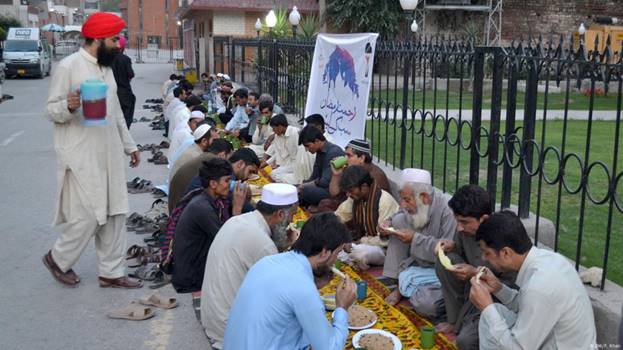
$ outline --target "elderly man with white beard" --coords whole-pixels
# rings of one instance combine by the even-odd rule
[[[394,305],[401,301],[402,296],[409,298],[415,309],[419,314],[434,318],[443,313],[443,299],[440,283],[436,276],[434,249],[440,239],[452,239],[456,231],[456,221],[451,210],[447,204],[450,197],[432,186],[430,172],[420,169],[405,169],[402,173],[400,193],[400,204],[401,210],[389,220],[380,225],[379,230],[380,234],[389,236],[389,240],[383,272],[383,276],[393,279],[398,279],[398,287],[385,299],[389,304]]]

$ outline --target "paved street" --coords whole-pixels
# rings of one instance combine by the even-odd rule
[[[164,296],[176,296],[181,304],[178,308],[166,311],[158,309],[155,318],[138,322],[110,319],[105,316],[108,311],[128,305],[132,301],[153,292],[147,287],[137,290],[102,289],[98,286],[96,256],[92,242],[74,269],[83,281],[74,289],[64,287],[54,280],[41,261],[41,257],[49,250],[58,234],[51,227],[53,218],[56,183],[55,157],[51,123],[44,118],[43,111],[50,81],[49,77],[42,80],[34,79],[6,80],[2,92],[15,96],[14,100],[0,103],[0,184],[2,199],[0,203],[0,234],[3,241],[0,247],[0,303],[3,307],[0,316],[0,349],[205,349],[209,347],[192,310],[190,295],[177,296],[170,285],[161,289]],[[146,98],[158,98],[162,83],[171,72],[173,66],[164,64],[134,65],[136,77],[132,82],[137,99],[136,119],[142,116],[153,117],[153,113],[141,108]],[[127,171],[128,180],[138,176],[150,179],[155,183],[161,183],[167,175],[165,166],[157,166],[147,162],[148,153],[142,152],[141,167]],[[147,127],[148,123],[139,123],[132,126],[131,131],[137,143],[160,143],[162,134]],[[130,210],[144,213],[154,200],[150,194],[130,194]],[[143,237],[130,232],[127,245],[142,242]]]

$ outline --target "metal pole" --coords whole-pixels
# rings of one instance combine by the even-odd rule
[[[530,59],[529,64],[528,75],[526,85],[525,108],[522,143],[522,155],[524,166],[520,166],[520,181],[519,194],[518,213],[521,218],[528,218],[530,211],[531,182],[532,178],[528,171],[532,172],[533,156],[533,143],[535,132],[536,116],[537,98],[538,86],[537,63],[534,59]]]
[[[484,60],[485,56],[484,52],[484,48],[480,47],[475,50],[474,60],[475,58],[474,67],[473,96],[472,113],[472,124],[470,150],[470,161],[469,180],[470,184],[478,184],[479,180],[479,173],[480,157],[479,153],[480,139],[480,131],[482,115],[483,84],[484,76]]]
[[[489,154],[488,161],[487,184],[487,190],[489,194],[492,207],[495,208],[497,188],[498,158],[498,136],[500,129],[500,125],[502,101],[502,92],[504,59],[502,50],[499,47],[492,50],[494,55],[493,69],[492,92],[491,117],[490,128],[488,142],[488,148]]]

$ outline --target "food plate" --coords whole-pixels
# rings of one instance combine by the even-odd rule
[[[360,345],[360,340],[364,335],[369,334],[377,334],[382,335],[391,339],[393,343],[393,349],[386,349],[389,350],[402,350],[402,345],[399,339],[393,334],[383,330],[377,329],[365,329],[367,330],[362,330],[355,334],[352,339],[352,343],[355,348],[365,348],[361,343]],[[369,346],[368,349],[372,349]]]
[[[369,328],[376,324],[378,317],[374,312],[362,306],[358,305],[353,305],[349,308],[348,312],[349,314],[349,323],[348,328],[352,330],[361,330]],[[350,323],[351,314],[352,310],[350,309],[354,309],[361,312],[366,312],[371,314],[373,318],[370,322],[370,323],[360,326],[351,326]],[[333,311],[332,316],[333,317],[334,316],[334,312]]]
[[[255,181],[260,179],[260,176],[257,174],[251,174],[248,178],[247,180],[250,181]]]

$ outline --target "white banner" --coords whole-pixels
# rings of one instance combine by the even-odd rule
[[[375,46],[379,34],[373,33],[363,33],[359,34],[319,34],[316,42],[308,90],[305,115],[319,114],[324,117],[327,132],[335,143],[344,148],[351,139],[363,139],[364,135],[368,101],[373,70]]]

